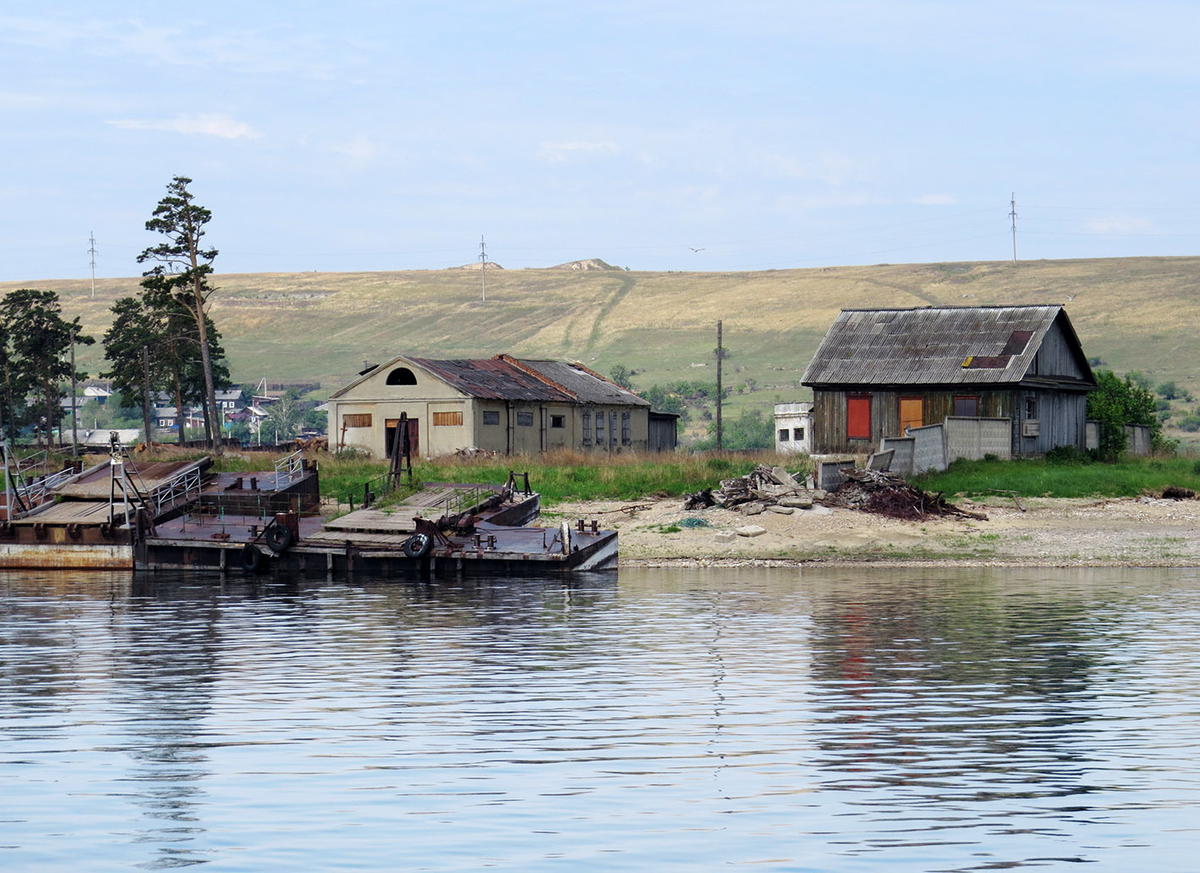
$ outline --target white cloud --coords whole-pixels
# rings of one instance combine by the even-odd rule
[[[1148,219],[1122,215],[1112,215],[1088,220],[1085,225],[1087,232],[1106,234],[1126,234],[1147,232],[1153,229],[1153,223]]]
[[[169,120],[111,120],[106,123],[118,128],[134,130],[154,130],[188,134],[199,134],[228,139],[246,138],[257,139],[262,135],[247,124],[223,115],[200,115],[191,117],[183,116]]]
[[[551,162],[558,163],[563,163],[575,157],[585,157],[618,153],[619,149],[616,143],[604,141],[598,142],[574,141],[572,142],[547,142],[542,144],[539,152],[539,156]]]
[[[958,202],[953,195],[941,193],[932,193],[919,196],[913,199],[913,202],[919,205],[942,206],[949,206],[954,205]]]

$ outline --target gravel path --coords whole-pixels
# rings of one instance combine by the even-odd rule
[[[882,565],[1153,566],[1200,566],[1200,502],[1143,498],[1073,500],[1059,499],[1022,499],[1023,512],[1009,499],[959,505],[988,515],[986,521],[939,517],[915,522],[894,520],[850,509],[820,507],[783,514],[768,511],[754,517],[719,508],[685,512],[680,498],[633,502],[596,502],[558,505],[542,512],[546,522],[564,518],[598,519],[602,527],[620,531],[621,565],[715,565],[873,562]],[[766,531],[752,538],[735,534],[736,530],[751,524]]]

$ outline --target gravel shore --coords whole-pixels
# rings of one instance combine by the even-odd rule
[[[795,565],[809,563],[869,563],[885,566],[943,565],[966,566],[1134,566],[1179,567],[1200,566],[1200,502],[1141,498],[1119,499],[1022,499],[1023,511],[1009,498],[979,503],[959,502],[960,506],[987,515],[987,520],[933,518],[917,521],[900,521],[851,509],[822,507],[785,514],[770,511],[750,517],[724,508],[684,511],[681,497],[627,502],[594,502],[556,505],[543,511],[545,521],[585,518],[598,520],[601,527],[620,531],[621,566]],[[738,536],[737,529],[752,525],[765,531],[755,536]]]

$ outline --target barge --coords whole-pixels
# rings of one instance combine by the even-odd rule
[[[581,519],[551,527],[538,526],[541,496],[513,474],[504,485],[429,484],[402,502],[383,508],[368,506],[330,520],[321,519],[317,466],[296,452],[277,462],[272,472],[209,474],[211,460],[139,464],[115,443],[109,461],[91,468],[26,479],[6,465],[6,489],[0,528],[0,568],[128,568],[134,571],[180,570],[352,578],[357,572],[423,580],[440,576],[534,574],[616,569],[618,553],[617,533]]]

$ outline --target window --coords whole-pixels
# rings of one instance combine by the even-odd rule
[[[871,395],[860,395],[858,396],[847,396],[847,438],[871,440]]]
[[[584,412],[582,415],[582,445],[591,445],[591,412]]]
[[[415,386],[417,383],[415,375],[410,369],[404,367],[400,367],[389,372],[385,383],[390,386],[405,385]]]
[[[460,411],[450,411],[448,412],[434,412],[432,415],[432,422],[433,426],[462,426],[463,422],[463,413]]]
[[[623,445],[631,445],[632,441],[631,436],[631,413],[627,411],[621,413],[621,436]]]
[[[499,425],[500,421],[499,411],[488,411],[484,410],[482,414],[482,423],[485,425]]]
[[[605,413],[601,412],[597,412],[595,418],[595,442],[597,446],[602,446],[606,444],[605,427]]]
[[[518,426],[529,427],[533,426],[534,420],[534,416],[532,411],[518,411],[516,414],[516,422]]]
[[[550,427],[553,429],[561,429],[565,428],[565,415],[550,415]]]
[[[1030,395],[1025,397],[1025,418],[1029,420],[1036,420],[1038,417],[1038,401],[1036,395]]]
[[[342,418],[343,426],[347,428],[368,428],[372,426],[372,416],[369,412],[365,414],[345,414]]]
[[[782,428],[778,430],[778,442],[785,442],[789,441],[789,437],[790,431],[788,428]]]
[[[953,415],[967,417],[979,417],[979,396],[955,396],[953,401],[954,405]]]
[[[804,427],[796,427],[793,431],[793,440],[799,442],[804,440]]]

